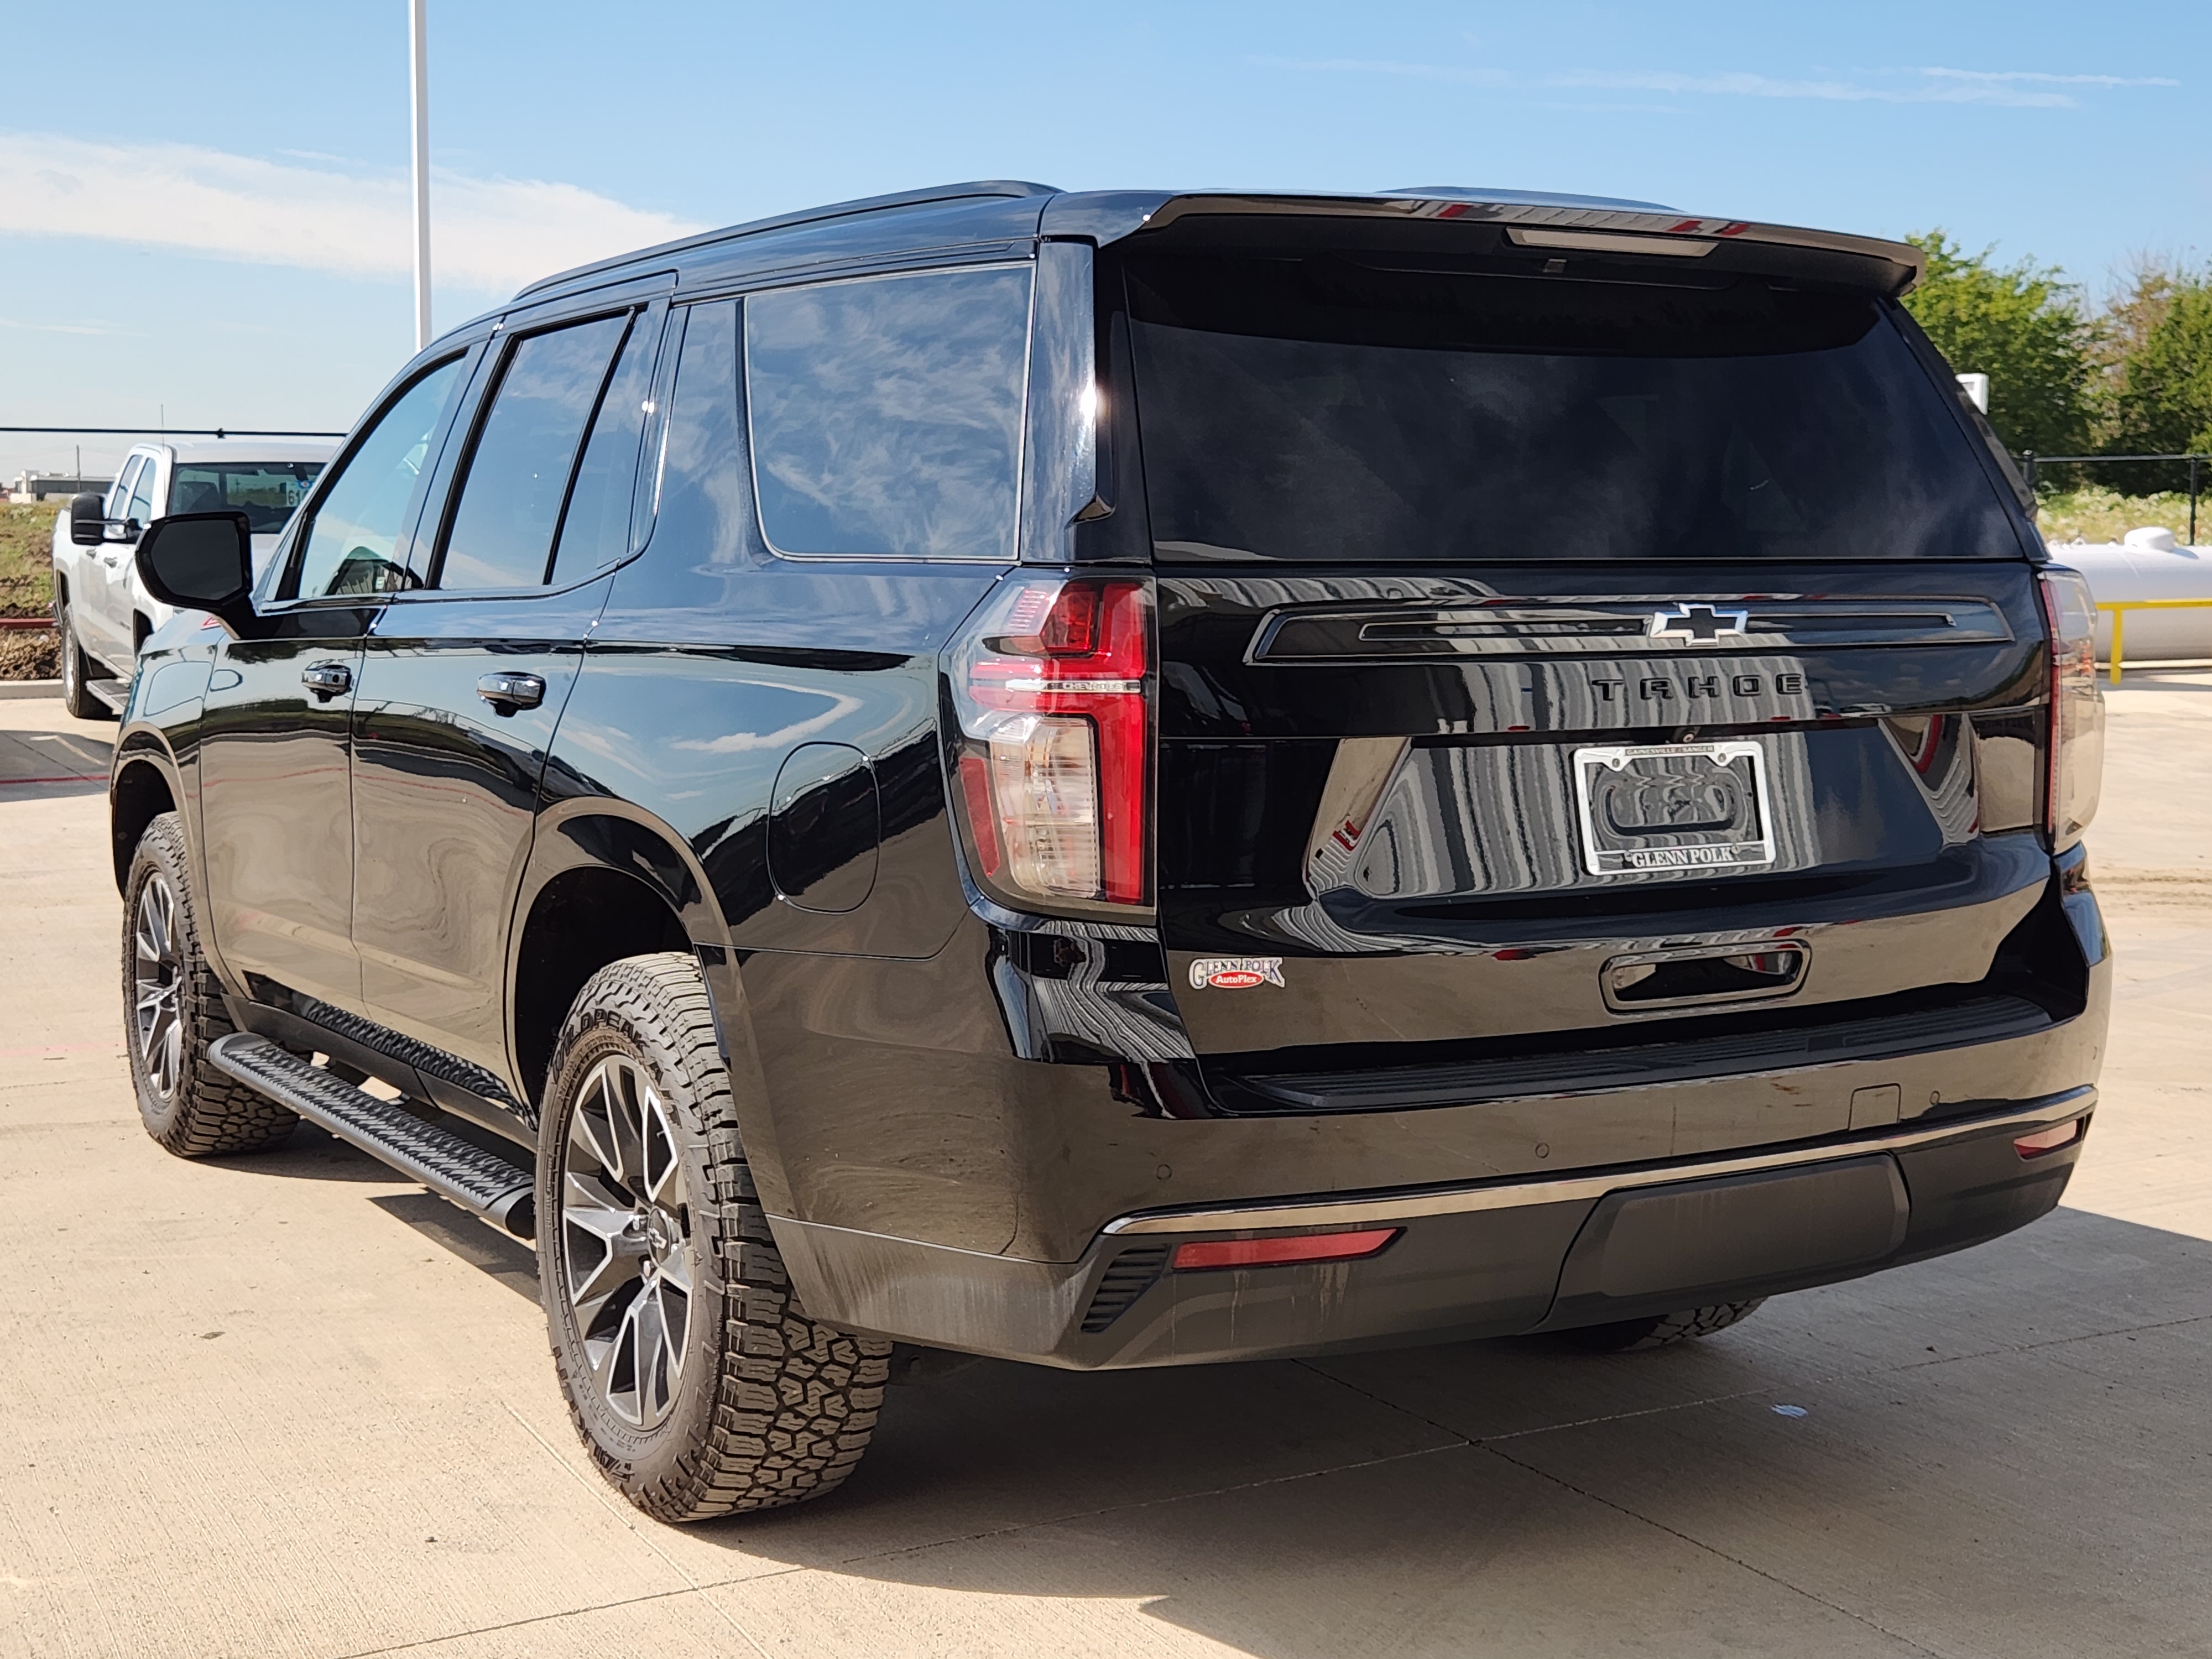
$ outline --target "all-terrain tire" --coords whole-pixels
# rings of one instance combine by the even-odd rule
[[[108,707],[90,693],[88,684],[92,676],[90,661],[76,636],[69,600],[57,593],[54,606],[62,697],[66,712],[76,719],[105,720],[115,718]]]
[[[1617,1352],[1652,1349],[1712,1334],[1741,1322],[1762,1305],[1765,1297],[1711,1305],[1662,1316],[1574,1329],[1564,1334],[1574,1345],[1595,1352]]]
[[[699,965],[688,953],[665,952],[623,959],[598,972],[579,993],[556,1043],[541,1115],[536,1206],[541,1286],[556,1370],[580,1437],[606,1479],[647,1515],[676,1523],[798,1503],[834,1490],[859,1462],[873,1431],[888,1377],[891,1343],[846,1334],[809,1317],[789,1284],[744,1156],[730,1084]],[[675,1180],[657,1191],[682,1197],[681,1214],[653,1196],[637,1200],[652,1220],[632,1233],[689,1263],[681,1362],[652,1422],[640,1359],[630,1365],[631,1393],[622,1394],[619,1322],[655,1281],[582,1300],[590,1329],[580,1322],[576,1273],[588,1293],[606,1282],[591,1278],[626,1191],[653,1191],[655,1159],[648,1150],[637,1159],[647,1173],[617,1182],[574,1138],[580,1113],[601,1124],[623,1086],[653,1090],[673,1150]]]
[[[200,924],[182,827],[175,812],[155,817],[140,837],[125,884],[121,969],[126,1042],[141,1117],[150,1137],[173,1154],[194,1158],[259,1151],[286,1139],[298,1121],[297,1115],[214,1067],[206,1058],[210,1044],[234,1030],[199,942]],[[155,969],[167,996],[156,996],[149,967]],[[166,912],[166,926],[153,927],[155,912]],[[156,959],[165,952],[170,959],[165,968]]]

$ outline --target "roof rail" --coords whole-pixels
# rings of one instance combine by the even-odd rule
[[[853,200],[757,220],[710,231],[575,267],[530,283],[517,292],[516,301],[586,276],[658,259],[731,240],[830,220],[933,203],[985,197],[1023,198],[1060,194],[1057,187],[1022,180],[975,180]]]

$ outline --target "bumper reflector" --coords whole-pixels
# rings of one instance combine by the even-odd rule
[[[2080,1136],[2085,1120],[2076,1118],[2016,1139],[2014,1143],[2017,1154],[2023,1158],[2032,1158],[2062,1148],[2073,1143]]]
[[[1177,1248],[1171,1265],[1177,1271],[1237,1267],[1358,1259],[1376,1255],[1404,1230],[1396,1226],[1356,1231],[1261,1238],[1187,1242]]]

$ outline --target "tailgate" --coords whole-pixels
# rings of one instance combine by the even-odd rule
[[[1842,568],[1706,565],[1300,569],[1293,575],[1161,568],[1158,879],[1163,933],[1186,1026],[1214,1082],[1291,1073],[1408,1059],[1407,1043],[1494,1055],[1621,1051],[1708,1030],[1742,1043],[1808,1028],[1845,1034],[1874,1016],[1917,1013],[1942,1042],[1959,1037],[1944,1009],[2003,1024],[2037,1014],[1990,984],[2001,948],[2049,886],[2049,862],[2033,828],[2041,770],[2042,625],[2029,567],[1987,558]]]

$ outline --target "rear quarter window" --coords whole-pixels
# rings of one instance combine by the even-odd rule
[[[756,295],[744,301],[744,375],[756,496],[763,534],[772,550],[791,556],[892,556],[1009,561],[1015,556],[1031,273],[1024,265],[860,279]]]

